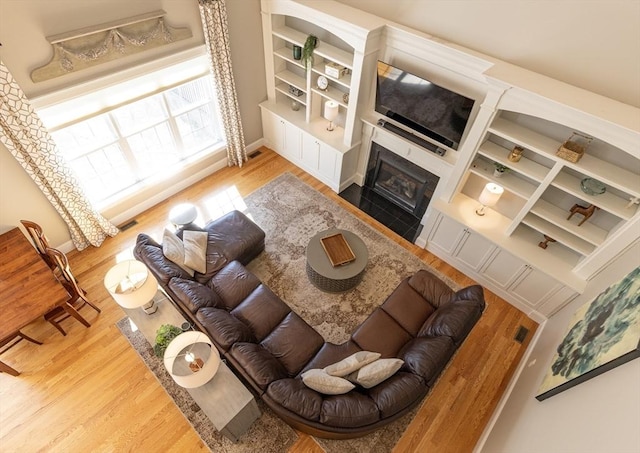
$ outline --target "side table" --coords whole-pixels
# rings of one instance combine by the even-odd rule
[[[186,389],[193,399],[212,422],[216,429],[235,443],[246,432],[253,422],[259,418],[261,414],[254,397],[228,367],[223,360],[216,374],[206,385],[191,389]],[[179,326],[186,321],[166,295],[160,289],[153,299],[158,307],[155,313],[148,315],[141,309],[130,309],[122,308],[127,314],[131,321],[140,331],[151,345],[155,344],[155,333],[162,324],[171,324]]]

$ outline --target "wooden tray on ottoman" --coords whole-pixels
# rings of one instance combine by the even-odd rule
[[[327,255],[331,263],[334,267],[343,265],[354,261],[356,258],[351,248],[345,239],[342,233],[338,233],[320,239],[321,244]]]

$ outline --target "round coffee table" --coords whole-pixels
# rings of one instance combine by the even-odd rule
[[[176,227],[187,225],[195,221],[197,217],[197,211],[196,207],[192,204],[188,203],[182,203],[184,204],[179,204],[172,208],[169,213],[169,221]]]
[[[368,250],[362,239],[350,231],[337,229],[329,229],[316,234],[310,241],[306,250],[307,263],[306,270],[309,280],[319,289],[328,292],[343,292],[353,288],[361,281],[368,259]],[[324,249],[320,240],[325,237],[337,234],[341,232],[356,258],[353,262],[333,267]]]

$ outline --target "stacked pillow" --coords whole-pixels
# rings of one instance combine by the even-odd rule
[[[203,231],[198,231],[184,230],[182,240],[174,233],[165,228],[163,235],[162,244],[165,257],[179,266],[191,276],[193,276],[195,272],[206,273],[206,256],[208,237],[208,233]]]
[[[360,351],[336,363],[329,365],[323,369],[312,369],[305,372],[301,375],[304,384],[309,387],[323,394],[332,395],[344,394],[355,388],[354,384],[358,384],[365,388],[371,388],[387,379],[397,372],[404,363],[401,359],[394,358],[384,359],[379,359],[380,353],[365,351]]]

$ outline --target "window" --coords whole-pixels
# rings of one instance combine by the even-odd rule
[[[70,167],[74,169],[89,199],[98,206],[125,194],[136,185],[172,174],[181,166],[200,156],[213,151],[225,144],[218,116],[211,77],[207,75],[120,106],[64,127],[52,128],[52,136]]]

